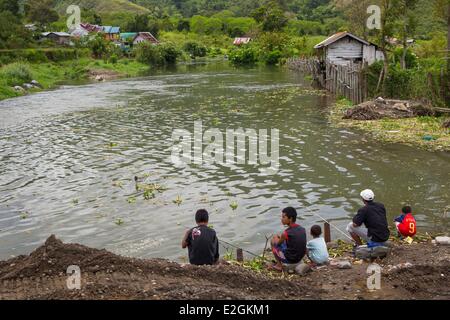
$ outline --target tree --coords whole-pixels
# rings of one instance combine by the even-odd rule
[[[379,80],[377,85],[376,92],[380,92],[380,89],[384,88],[385,79],[387,78],[389,70],[389,63],[388,50],[389,44],[388,40],[392,38],[394,31],[397,12],[397,8],[395,5],[395,0],[380,0],[381,13],[379,37],[380,48],[383,53],[384,59],[383,68],[380,74]]]
[[[274,0],[270,0],[266,5],[260,7],[253,12],[252,17],[258,22],[262,25],[262,30],[271,32],[276,31],[281,31],[287,24],[288,20],[285,15],[284,12],[278,2]]]
[[[32,37],[30,32],[24,28],[21,23],[20,19],[8,10],[0,12],[0,48],[5,48],[14,49],[18,48],[29,47],[32,42]]]
[[[447,50],[446,54],[447,68],[447,87],[445,101],[446,99],[446,105],[450,107],[450,0],[435,0],[435,15],[439,18],[441,18],[447,22]]]
[[[349,31],[366,39],[367,39],[369,32],[367,25],[368,14],[367,13],[367,8],[372,4],[373,0],[360,0],[358,1],[352,1],[348,3],[346,2],[339,3],[343,10],[345,18],[347,19],[349,27]]]
[[[146,31],[148,27],[149,23],[149,17],[145,14],[141,14],[143,15],[136,15],[134,18],[134,20],[128,23],[126,29],[130,32],[139,32]]]
[[[8,11],[12,13],[13,15],[18,16],[20,12],[20,8],[19,1],[17,0],[0,0],[0,12]]]
[[[27,4],[27,8],[28,10],[27,15],[30,20],[38,24],[43,27],[53,22],[58,21],[59,17],[58,13],[53,9],[53,5],[52,0],[30,0]]]
[[[414,11],[417,5],[418,0],[396,0],[395,6],[398,8],[399,15],[397,16],[400,18],[398,24],[399,32],[402,43],[403,51],[401,59],[401,65],[402,69],[406,69],[406,57],[408,49],[408,45],[407,41],[409,37],[413,35],[417,26],[417,21]]]

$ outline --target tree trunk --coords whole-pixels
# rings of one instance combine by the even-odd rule
[[[447,88],[446,101],[446,105],[450,107],[450,2],[447,6],[447,16],[448,30],[447,41],[448,39],[447,48],[447,56],[446,54],[447,60]]]

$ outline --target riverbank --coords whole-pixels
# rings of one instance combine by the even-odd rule
[[[80,58],[82,59],[57,62],[39,63],[19,63],[30,75],[32,79],[37,81],[41,85],[41,89],[36,87],[29,90],[18,91],[13,88],[16,85],[22,86],[21,75],[17,77],[15,72],[4,72],[8,66],[3,66],[0,70],[0,100],[16,97],[29,93],[53,89],[63,84],[82,83],[86,83],[90,81],[104,81],[121,78],[136,77],[147,73],[149,69],[148,65],[140,63],[133,59],[121,59],[114,63],[88,58]]]
[[[388,118],[377,120],[361,120],[343,119],[345,112],[354,106],[351,102],[345,99],[339,99],[332,105],[329,116],[330,122],[334,125],[339,127],[359,129],[369,134],[377,140],[388,143],[399,143],[413,146],[432,151],[450,151],[450,129],[442,127],[446,117],[437,117],[427,116],[411,118],[393,119]]]
[[[367,289],[367,263],[360,260],[353,260],[351,269],[339,269],[329,266],[319,268],[303,276],[254,271],[235,264],[231,265],[225,264],[201,267],[181,264],[162,259],[139,259],[122,257],[104,250],[93,249],[79,244],[65,244],[53,236],[28,256],[20,256],[0,263],[0,299],[196,299],[383,299],[450,299],[450,246],[434,246],[431,242],[407,244],[395,243],[391,255],[378,263],[382,266],[381,290],[371,291]],[[81,270],[81,290],[68,290],[66,286],[67,277],[66,271],[69,265],[78,265]]]

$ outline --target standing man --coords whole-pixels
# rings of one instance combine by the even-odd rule
[[[372,190],[367,189],[362,191],[360,195],[364,203],[364,207],[360,208],[350,224],[347,226],[347,230],[358,246],[363,244],[361,239],[367,241],[368,247],[371,248],[385,245],[385,242],[389,239],[390,233],[387,220],[385,206],[380,203],[374,202],[375,195]]]

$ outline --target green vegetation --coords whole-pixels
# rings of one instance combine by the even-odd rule
[[[135,77],[145,73],[149,69],[148,65],[140,63],[134,60],[122,58],[114,64],[107,61],[100,60],[96,60],[89,58],[82,58],[77,60],[62,61],[58,63],[51,63],[51,62],[36,64],[37,63],[16,62],[0,67],[0,100],[18,96],[24,93],[14,91],[12,86],[30,82],[32,79],[38,81],[41,85],[43,89],[51,89],[63,83],[68,83],[76,81],[87,81],[89,77],[89,72],[94,71],[100,73],[108,71],[116,73],[119,77]],[[31,91],[41,90],[36,88]]]
[[[391,143],[398,143],[416,146],[427,150],[444,151],[450,151],[450,129],[442,127],[446,118],[436,117],[421,117],[402,119],[385,119],[369,121],[346,120],[342,119],[345,111],[352,107],[352,103],[345,99],[339,99],[335,104],[330,113],[330,119],[334,125],[347,128],[351,127],[362,130],[377,139],[384,142]]]

